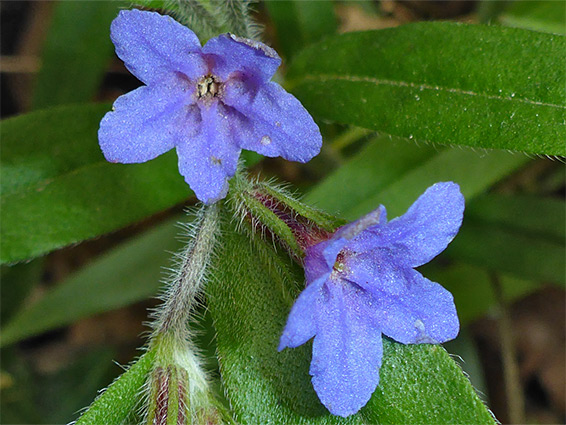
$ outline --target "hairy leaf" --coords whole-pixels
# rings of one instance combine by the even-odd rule
[[[2,147],[0,172],[1,180],[1,262],[13,262],[41,255],[55,249],[109,232],[130,224],[182,201],[190,196],[190,190],[178,173],[175,152],[170,152],[146,164],[110,164],[104,158],[98,145],[97,132],[100,119],[111,106],[99,105],[64,106],[20,116],[3,121],[1,128]]]
[[[147,379],[147,375],[151,368],[155,357],[155,351],[148,351],[129,367],[130,368],[115,381],[98,397],[84,414],[77,420],[76,425],[86,425],[99,424],[116,425],[123,424],[132,413],[140,401],[142,388]]]
[[[307,48],[296,57],[289,70],[290,86],[309,111],[319,118],[367,128],[417,141],[503,149],[550,155],[565,155],[566,73],[562,70],[566,59],[566,37],[512,28],[435,22],[411,24],[395,28],[338,35]]]

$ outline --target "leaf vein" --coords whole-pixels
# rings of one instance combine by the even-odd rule
[[[318,74],[316,75],[305,75],[303,78],[304,81],[316,81],[323,82],[335,80],[343,81],[372,83],[376,85],[382,85],[398,87],[406,87],[419,89],[422,91],[427,90],[442,91],[464,95],[483,97],[488,99],[518,102],[533,105],[551,107],[561,109],[566,109],[566,105],[561,105],[528,99],[524,99],[513,97],[508,97],[500,96],[484,93],[475,92],[471,90],[465,90],[457,88],[434,86],[429,84],[408,82],[409,81],[381,79],[372,77],[366,77],[351,75]]]

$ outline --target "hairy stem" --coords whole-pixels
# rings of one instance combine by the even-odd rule
[[[186,248],[180,255],[180,264],[177,272],[174,276],[156,316],[154,327],[154,336],[158,334],[164,334],[170,331],[184,333],[189,318],[197,296],[201,289],[214,246],[218,221],[218,209],[216,205],[203,207],[199,214],[193,237]]]

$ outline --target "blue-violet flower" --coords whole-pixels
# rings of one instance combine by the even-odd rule
[[[281,156],[285,159],[302,162],[308,161],[320,151],[322,140],[318,127],[299,101],[277,84],[270,81],[281,61],[276,52],[262,43],[226,34],[210,39],[202,48],[196,34],[168,16],[134,9],[121,12],[111,25],[111,38],[116,48],[116,52],[130,71],[145,85],[117,99],[111,111],[102,119],[98,135],[101,148],[107,160],[112,162],[137,163],[148,161],[175,147],[178,155],[180,172],[200,200],[206,203],[212,203],[225,196],[228,189],[227,179],[234,175],[241,149],[252,150],[268,157]]]
[[[387,222],[386,211],[383,206],[354,222],[339,228],[330,238],[307,248],[304,262],[307,285],[293,306],[280,341],[279,350],[302,345],[314,336],[311,367],[312,383],[322,403],[335,415],[346,416],[355,413],[367,403],[379,382],[379,371],[382,360],[382,334],[404,344],[439,343],[455,338],[459,330],[459,323],[452,295],[440,285],[425,278],[413,268],[426,263],[443,251],[457,233],[463,219],[464,201],[457,184],[449,182],[436,184],[426,190],[404,215]]]

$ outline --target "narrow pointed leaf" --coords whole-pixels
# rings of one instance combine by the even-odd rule
[[[139,405],[142,388],[147,379],[147,375],[152,367],[155,356],[155,351],[149,351],[143,355],[123,374],[115,381],[98,397],[84,414],[76,421],[76,425],[85,425],[98,424],[117,425],[125,423],[126,421]]]
[[[61,1],[56,3],[49,31],[47,35],[41,58],[41,67],[37,77],[32,106],[37,109],[60,104],[91,101],[99,87],[107,67],[113,55],[113,48],[110,38],[110,24],[122,7],[126,6],[128,2],[101,0],[85,2]]]
[[[304,46],[312,43],[318,41],[325,36],[335,32],[337,25],[336,17],[334,13],[334,3],[330,1],[274,0],[269,0],[265,2],[269,15],[275,26],[277,33],[277,40],[282,53],[289,59]]]
[[[97,132],[100,119],[111,108],[108,104],[64,106],[23,115],[3,121],[0,133],[2,144],[0,175],[1,179],[1,262],[14,262],[38,256],[55,249],[112,231],[142,219],[182,201],[192,194],[177,170],[177,158],[173,151],[145,164],[110,164],[104,158],[98,145]]]
[[[37,302],[20,310],[9,322],[5,323],[0,334],[0,346],[5,346],[46,331],[65,326],[83,318],[129,305],[157,294],[163,274],[163,267],[170,266],[170,253],[180,249],[175,237],[179,232],[175,225],[176,219],[162,224],[140,236],[126,242],[99,258],[44,294]]]
[[[467,201],[480,194],[502,178],[508,175],[530,161],[525,155],[511,154],[507,152],[494,151],[480,154],[470,149],[455,148],[440,149],[427,146],[418,147],[404,141],[383,137],[372,140],[353,158],[312,189],[305,200],[326,211],[340,215],[351,220],[355,219],[373,210],[381,204],[385,205],[391,218],[403,214],[426,188],[439,181],[453,181],[459,184]]]
[[[503,149],[550,155],[565,155],[566,73],[562,70],[566,59],[566,37],[506,27],[427,22],[412,24],[390,29],[351,33],[331,37],[304,50],[296,57],[288,72],[290,86],[309,111],[319,118],[367,128],[417,141]]]

